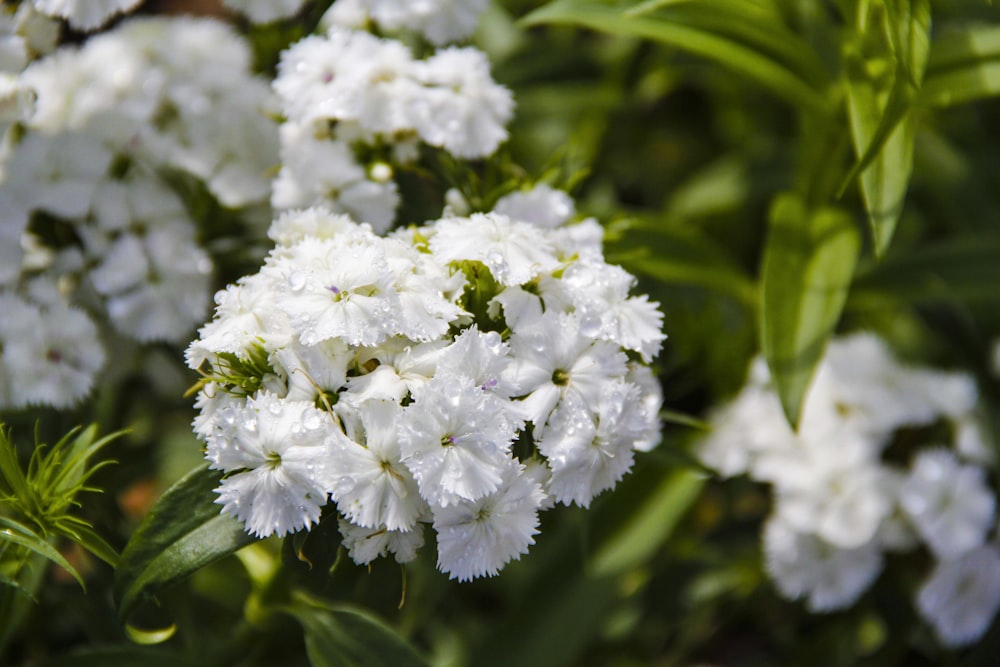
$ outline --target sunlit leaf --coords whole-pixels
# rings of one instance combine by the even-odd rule
[[[930,19],[929,0],[900,0],[889,3],[867,3],[868,14],[858,18],[859,30],[845,45],[846,99],[852,139],[858,159],[844,183],[843,188],[860,175],[861,190],[871,229],[876,255],[881,256],[890,243],[902,210],[912,168],[916,121],[915,101],[918,97],[928,56]]]
[[[830,334],[838,321],[844,305],[860,249],[860,238],[853,219],[842,210],[830,208],[810,211],[798,195],[787,193],[777,197],[770,214],[770,229],[764,256],[761,313],[761,335],[762,347],[786,415],[792,424],[797,424],[804,394]]]
[[[307,654],[313,667],[424,667],[428,664],[406,641],[390,628],[369,614],[344,605],[329,604],[299,596],[286,610],[301,623],[304,629]]]
[[[114,591],[120,618],[124,621],[144,602],[149,600],[199,569],[232,553],[255,540],[237,520],[220,514],[220,506],[214,503],[217,494],[212,491],[220,485],[221,473],[208,468],[207,464],[192,471],[163,494],[137,529],[124,550],[115,576]]]
[[[1000,25],[974,25],[951,29],[933,42],[925,81],[922,92],[922,101],[930,105],[945,106],[963,103],[1000,94]]]
[[[706,22],[701,25],[690,25],[652,14],[627,15],[618,8],[599,2],[584,0],[558,0],[536,10],[522,19],[522,24],[527,26],[549,23],[573,25],[623,36],[649,39],[711,59],[752,78],[798,107],[825,114],[829,112],[826,101],[817,82],[804,79],[798,70],[803,63],[812,63],[816,57],[805,46],[794,49],[796,57],[793,63],[781,62],[761,48],[761,44],[749,45],[742,40],[749,38],[766,41],[769,50],[786,48],[781,40],[777,40],[758,23],[746,20],[746,14],[735,12],[723,16],[702,7],[693,8]],[[792,32],[784,32],[780,35],[787,42],[798,41]],[[740,39],[723,31],[724,26],[744,38]],[[686,3],[678,6],[685,10],[692,10]],[[809,71],[820,72],[819,67]]]

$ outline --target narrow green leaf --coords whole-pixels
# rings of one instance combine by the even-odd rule
[[[1000,238],[994,237],[973,236],[953,238],[911,251],[897,257],[891,255],[869,272],[859,277],[856,284],[858,302],[877,296],[889,296],[916,304],[926,304],[953,301],[987,303],[1000,301],[1000,260]]]
[[[0,475],[12,494],[23,501],[34,496],[32,492],[17,457],[16,448],[10,438],[10,429],[0,425]]]
[[[951,29],[933,42],[926,78],[922,92],[922,102],[936,106],[946,106],[968,102],[1000,94],[1000,25],[972,25]]]
[[[305,631],[305,641],[308,656],[312,667],[425,667],[427,663],[412,646],[390,628],[369,614],[345,605],[328,604],[300,596],[285,610],[301,623]]]
[[[845,47],[846,100],[852,138],[858,160],[842,184],[841,191],[860,174],[861,191],[871,229],[876,256],[882,257],[891,240],[901,213],[913,163],[913,150],[916,131],[915,101],[918,96],[928,58],[930,18],[929,0],[900,0],[890,3],[870,3],[868,13],[860,23],[864,26],[860,34],[852,36]]]
[[[688,470],[676,470],[665,476],[660,484],[628,518],[619,530],[604,542],[594,555],[591,565],[591,573],[598,577],[616,575],[645,562],[657,552],[670,536],[678,523],[697,498],[705,481],[705,476]]]
[[[554,23],[580,26],[621,36],[644,38],[682,49],[715,61],[752,78],[796,106],[824,114],[830,111],[825,98],[818,88],[802,78],[788,66],[778,62],[769,55],[727,36],[713,33],[709,29],[677,23],[652,15],[627,16],[618,8],[599,2],[583,0],[558,0],[536,10],[520,20],[522,25],[529,26],[545,23]],[[807,52],[806,59],[813,54]]]
[[[661,410],[659,414],[660,419],[665,422],[689,427],[699,430],[709,430],[711,427],[709,423],[688,414],[670,410]]]
[[[81,587],[86,588],[84,581],[78,572],[58,551],[41,536],[22,524],[9,518],[0,516],[0,541],[4,541],[18,545],[44,557],[58,565],[74,577]]]
[[[786,193],[777,197],[770,214],[770,229],[763,261],[761,318],[761,338],[763,350],[786,415],[792,425],[797,424],[804,395],[829,336],[838,321],[844,305],[860,250],[860,238],[853,220],[842,210],[830,208],[809,211],[798,194]]]
[[[124,430],[115,432],[94,441],[97,433],[97,425],[91,425],[80,434],[68,448],[65,453],[67,457],[66,463],[59,468],[58,473],[52,481],[51,487],[53,496],[69,492],[81,485],[98,470],[106,465],[113,463],[112,461],[103,461],[95,466],[88,468],[89,460],[102,449],[116,439],[128,432]],[[52,449],[54,453],[62,448],[58,445]]]
[[[104,538],[94,531],[91,525],[85,522],[75,524],[71,527],[67,526],[62,522],[58,521],[52,529],[68,537],[94,555],[113,567],[117,567],[120,557],[116,549],[107,542]]]
[[[220,506],[214,503],[216,496],[213,490],[220,485],[221,472],[208,469],[207,464],[195,469],[164,493],[135,532],[123,551],[116,573],[113,591],[121,620],[126,621],[130,614],[142,604],[199,569],[255,541],[235,519],[220,514]]]
[[[620,239],[609,239],[605,246],[608,261],[622,266],[630,271],[664,283],[699,286],[732,296],[744,303],[753,303],[756,297],[752,280],[721,247],[696,229],[684,228],[666,223],[657,225],[650,222],[629,226]]]
[[[981,99],[1000,95],[1000,58],[973,63],[969,63],[964,66],[930,74],[925,82],[922,92],[922,101],[929,105],[943,107],[971,102]]]

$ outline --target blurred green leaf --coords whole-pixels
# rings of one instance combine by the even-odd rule
[[[675,470],[664,477],[661,483],[637,506],[618,531],[610,536],[594,554],[591,564],[591,573],[598,577],[615,575],[642,564],[654,555],[669,538],[680,520],[698,497],[705,480],[704,475],[687,470]]]
[[[613,231],[606,245],[606,254],[609,262],[618,264],[630,271],[664,283],[699,286],[730,295],[745,303],[752,303],[756,297],[752,280],[728,255],[718,244],[695,228],[663,222],[630,220],[620,239],[615,239]]]
[[[963,103],[1000,94],[1000,25],[973,25],[952,28],[932,43],[926,78],[922,92],[922,101],[929,105],[946,106]]]
[[[84,581],[78,572],[43,536],[39,535],[27,527],[9,518],[0,516],[0,541],[20,546],[48,559],[61,567],[74,577],[80,585],[85,588]]]
[[[842,210],[829,208],[810,211],[798,195],[786,192],[775,200],[770,215],[770,230],[764,255],[761,314],[761,344],[787,418],[793,425],[797,424],[804,395],[829,336],[838,321],[845,302],[860,249],[860,238],[853,219]]]
[[[759,20],[751,3],[713,2],[692,4],[681,3],[654,13],[628,14],[618,7],[591,0],[557,0],[530,13],[521,20],[522,25],[531,26],[546,23],[575,25],[622,36],[648,39],[705,57],[752,78],[796,106],[825,114],[830,111],[822,91],[825,85],[823,70],[812,50],[791,31],[781,29],[777,22]]]
[[[124,550],[116,572],[113,590],[120,618],[124,623],[139,606],[199,569],[253,542],[256,538],[246,533],[242,524],[231,517],[220,514],[220,506],[214,503],[216,496],[213,491],[221,482],[221,472],[212,470],[205,464],[191,472],[163,494],[137,529]]]
[[[307,654],[313,667],[424,667],[428,664],[406,641],[390,628],[369,614],[344,605],[328,604],[300,595],[286,610],[301,623],[304,629]]]
[[[903,205],[913,164],[913,150],[916,131],[915,101],[919,93],[929,53],[930,0],[891,0],[887,2],[872,2],[861,6],[857,32],[845,43],[846,98],[851,134],[858,160],[845,180],[842,190],[859,175],[863,200],[869,218],[876,256],[882,256],[892,239]]]
[[[995,302],[1000,300],[1000,238],[976,236],[952,238],[896,256],[890,256],[869,272],[859,276],[855,286],[858,303],[876,295],[890,296],[917,304],[959,300],[973,302]]]

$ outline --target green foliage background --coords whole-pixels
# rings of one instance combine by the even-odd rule
[[[705,415],[742,385],[749,360],[762,349],[775,375],[787,415],[793,422],[824,342],[833,331],[876,329],[905,357],[975,372],[995,422],[1000,386],[989,372],[991,344],[1000,334],[1000,10],[985,0],[688,0],[507,2],[492,6],[476,39],[492,56],[494,77],[514,91],[519,109],[503,159],[574,193],[579,209],[607,223],[607,256],[639,276],[641,287],[662,305],[668,339],[658,364],[668,412],[660,449],[638,457],[633,473],[589,509],[561,508],[544,514],[536,547],[493,579],[458,585],[436,571],[432,547],[404,570],[389,561],[359,569],[338,549],[334,518],[307,535],[253,543],[212,504],[213,473],[200,468],[200,445],[189,431],[193,409],[182,393],[193,381],[177,349],[121,350],[112,365],[120,370],[88,405],[73,414],[46,412],[5,416],[26,457],[36,418],[42,441],[55,442],[80,422],[132,431],[105,448],[119,464],[98,470],[88,482],[106,493],[87,496],[81,514],[124,555],[116,570],[66,540],[51,539],[86,583],[86,591],[40,557],[31,563],[35,602],[6,586],[0,593],[26,616],[0,647],[0,663],[16,665],[519,665],[993,665],[1000,648],[1000,624],[972,649],[943,651],[912,611],[911,594],[925,565],[918,556],[894,557],[875,587],[849,611],[817,616],[778,596],[762,572],[759,532],[770,503],[766,490],[739,479],[722,484],[696,465],[689,451]],[[264,239],[200,193],[191,193],[208,242],[221,262],[219,286],[254,268],[265,249]],[[308,19],[252,32],[262,67],[308,27]],[[403,220],[427,218],[444,183],[410,182]],[[151,500],[180,479],[150,512]],[[494,175],[480,171],[484,192]]]

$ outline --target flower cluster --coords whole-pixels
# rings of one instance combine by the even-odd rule
[[[797,433],[788,428],[763,361],[755,362],[748,384],[733,401],[717,410],[712,418],[714,430],[699,446],[701,460],[725,476],[744,474],[773,486],[774,508],[763,535],[768,571],[784,596],[804,599],[813,612],[850,607],[880,573],[886,553],[925,548],[937,563],[916,596],[917,608],[946,645],[962,645],[976,640],[987,629],[1000,604],[1000,552],[995,533],[996,498],[984,471],[991,454],[974,412],[979,396],[971,376],[903,366],[893,358],[883,341],[869,334],[858,334],[831,342],[808,393]]]
[[[198,243],[195,225],[173,182],[182,177],[201,184],[224,206],[237,207],[262,204],[270,194],[269,170],[277,159],[277,124],[266,115],[273,103],[268,83],[251,75],[251,54],[246,42],[227,26],[210,20],[146,18],[123,22],[116,30],[90,38],[81,46],[66,46],[37,58],[48,44],[45,32],[19,12],[9,23],[13,64],[24,70],[8,74],[6,97],[13,101],[0,169],[0,296],[31,316],[30,320],[7,322],[0,333],[3,355],[22,355],[0,381],[0,407],[47,404],[65,408],[86,395],[105,355],[77,356],[100,347],[97,324],[110,323],[113,333],[141,343],[186,340],[197,323],[203,322],[209,307],[211,260]],[[88,324],[73,327],[82,344],[72,353],[46,340],[67,325],[67,318]],[[35,336],[29,341],[18,340],[27,321],[35,322]],[[47,377],[63,377],[65,382],[48,382]]]
[[[376,22],[381,31],[396,32],[417,32],[436,46],[463,40],[470,36],[477,26],[480,16],[489,4],[487,0],[339,0],[331,8],[325,18],[325,23],[358,29],[364,28],[370,22]]]
[[[513,112],[511,92],[492,81],[486,56],[474,48],[446,48],[423,60],[417,60],[403,43],[333,24],[326,35],[312,35],[291,46],[282,56],[274,86],[286,120],[281,129],[281,170],[273,185],[272,204],[277,210],[321,205],[368,222],[379,232],[389,229],[395,218],[399,196],[392,165],[409,165],[420,157],[420,144],[430,145],[463,159],[489,157],[507,137],[505,126]]]
[[[444,218],[382,237],[346,216],[319,207],[282,213],[269,232],[276,245],[259,272],[218,293],[216,315],[187,350],[189,364],[205,373],[194,430],[205,440],[211,466],[226,472],[217,501],[257,536],[294,532],[316,523],[329,499],[336,503],[344,542],[354,560],[363,564],[391,552],[400,563],[414,559],[429,523],[436,534],[439,568],[461,581],[495,573],[534,544],[539,512],[557,502],[587,506],[595,495],[614,486],[631,467],[635,452],[658,444],[660,389],[647,364],[662,345],[661,314],[645,296],[629,296],[633,277],[602,259],[601,229],[593,220],[551,228],[494,212]],[[567,214],[562,196],[540,196]],[[553,218],[552,207],[535,207],[541,218]]]

